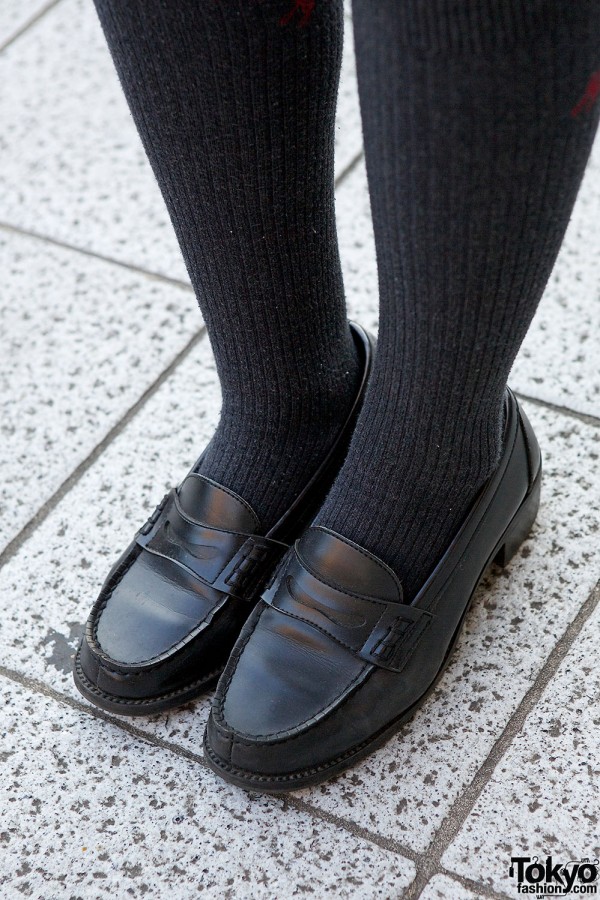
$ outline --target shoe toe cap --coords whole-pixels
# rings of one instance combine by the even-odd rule
[[[215,613],[215,604],[219,604],[219,595],[208,587],[205,592],[170,561],[152,559],[148,553],[132,559],[106,583],[88,621],[86,631],[77,655],[76,670],[88,693],[98,689],[114,698],[147,699],[213,678],[223,666],[243,620],[244,610],[227,603]]]
[[[282,628],[281,616],[267,608],[248,625],[230,660],[218,687],[207,729],[207,744],[210,752],[225,764],[260,773],[284,773],[315,760],[315,741],[325,750],[336,739],[330,725],[330,718],[369,667],[338,644],[334,646],[328,637],[305,623],[289,618]]]
[[[118,663],[126,665],[138,665],[157,658],[185,639],[189,633],[202,619],[204,613],[202,597],[190,589],[175,566],[167,560],[154,560],[146,553],[137,558],[111,590],[95,621],[95,638],[103,654]]]

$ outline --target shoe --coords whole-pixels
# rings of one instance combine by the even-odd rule
[[[244,627],[219,682],[204,736],[205,756],[211,768],[229,782],[255,791],[278,792],[313,785],[347,768],[385,742],[407,720],[430,693],[449,660],[478,583],[492,561],[505,566],[531,530],[540,502],[541,456],[534,432],[512,393],[506,389],[503,456],[496,471],[477,496],[454,539],[412,603],[403,603],[401,583],[394,572],[376,557],[339,534],[322,527],[309,527],[281,562],[270,585]]]
[[[350,324],[361,360],[362,379],[351,411],[327,457],[277,524],[264,536],[254,511],[241,497],[197,472],[202,456],[179,486],[168,493],[113,567],[90,614],[74,663],[74,681],[80,692],[95,705],[114,713],[135,716],[167,710],[185,703],[201,694],[220,674],[239,633],[278,561],[317,513],[343,461],[364,395],[373,357],[374,343],[361,327]]]

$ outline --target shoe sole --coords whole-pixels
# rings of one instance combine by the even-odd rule
[[[482,569],[437,675],[429,687],[412,706],[370,738],[339,756],[318,766],[279,776],[262,775],[237,768],[224,761],[211,750],[204,736],[203,747],[206,760],[211,769],[226,781],[241,788],[266,793],[280,793],[315,785],[349,768],[386,743],[415,713],[423,704],[438,684],[450,661],[479,584],[493,563],[505,567],[516,553],[531,531],[539,509],[542,473],[540,468],[533,485]]]
[[[123,698],[103,692],[87,678],[81,666],[79,650],[75,657],[73,672],[74,682],[79,692],[90,702],[108,712],[129,717],[141,717],[172,710],[200,697],[207,689],[217,682],[223,670],[224,666],[210,673],[202,679],[171,692],[153,697],[136,699],[132,698]]]

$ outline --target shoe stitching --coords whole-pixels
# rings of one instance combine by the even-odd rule
[[[123,561],[123,564],[114,572],[105,588],[103,588],[99,597],[91,610],[86,628],[86,633],[90,627],[90,634],[95,644],[101,649],[97,636],[97,630],[100,617],[116,588],[133,564],[141,554],[141,547],[140,553],[136,553],[136,544],[131,549],[129,558]]]
[[[80,680],[90,692],[96,694],[113,703],[125,705],[138,705],[140,706],[152,704],[181,694],[214,680],[224,670],[222,665],[207,675],[200,679],[187,685],[169,692],[150,698],[121,698],[115,695],[110,694],[102,690],[90,681],[83,670],[80,659],[80,653],[78,650],[75,660],[75,666],[77,674]]]
[[[150,667],[154,671],[158,671],[173,661],[174,651],[183,650],[190,647],[196,639],[204,630],[201,626],[205,625],[208,616],[212,613],[224,609],[225,603],[219,606],[220,601],[216,602],[201,621],[192,629],[188,633],[186,637],[171,645],[159,655],[150,658],[140,665],[120,664],[118,660],[113,660],[103,649],[97,637],[97,631],[102,613],[119,583],[138,557],[136,555],[120,574],[119,579],[110,589],[97,609],[93,608],[89,617],[92,622],[92,632],[93,646],[88,640],[88,646],[102,668],[113,674],[128,674],[140,677],[144,676]],[[231,595],[220,593],[227,601],[231,599]]]
[[[215,763],[218,769],[229,772],[248,782],[268,782],[287,783],[300,780],[305,777],[330,769],[338,763],[358,753],[371,743],[375,742],[378,738],[372,738],[371,740],[356,746],[349,751],[322,765],[302,770],[296,773],[291,773],[284,775],[271,776],[267,775],[254,775],[249,779],[247,771],[236,767],[229,763],[224,764],[205,739],[204,748],[208,755]]]
[[[419,643],[424,633],[432,622],[432,618],[428,617],[412,625],[408,630],[402,640],[394,650],[393,657],[402,655],[399,651],[404,649],[405,657],[401,665],[389,670],[398,675],[403,672],[416,651]],[[414,644],[407,650],[405,649],[405,645],[410,636]]]
[[[223,714],[223,709],[228,688],[237,669],[237,665],[243,651],[255,630],[262,614],[263,609],[256,616],[256,620],[243,640],[238,646],[237,642],[225,666],[222,677],[213,701],[213,708],[219,715],[220,719],[224,722],[226,721]],[[259,608],[258,603],[253,612]]]
[[[324,526],[314,526],[314,530],[320,530],[322,533],[329,534],[340,540],[352,549],[356,550],[367,559],[376,564],[383,572],[392,576],[394,583],[397,587],[400,583],[398,577],[390,567],[371,553],[340,534],[329,529]]]
[[[229,763],[224,765],[221,760],[210,747],[205,741],[205,751],[216,764],[218,769],[229,772],[249,782],[268,782],[287,783],[299,780],[307,776],[319,774],[320,772],[328,770],[346,759],[355,755],[372,743],[376,742],[378,738],[374,738],[354,747],[345,753],[328,762],[316,767],[311,767],[298,772],[280,776],[254,775],[249,779],[247,771],[238,768]],[[397,726],[403,724],[402,719]]]
[[[319,717],[323,711],[333,706],[342,695],[347,693],[342,702],[330,710],[329,715],[337,714],[352,697],[352,689],[363,676],[367,668],[378,668],[376,664],[364,661],[362,667],[358,673],[334,698],[329,700],[307,719],[297,724],[293,728],[271,733],[251,735],[245,732],[235,731],[224,716],[223,708],[226,697],[224,696],[220,704],[222,716],[221,720],[231,732],[233,740],[246,746],[255,746],[256,742],[266,738],[274,738],[277,743],[281,744],[295,739],[303,735],[289,733],[293,730],[295,732]],[[401,667],[392,671],[396,674],[401,674],[415,652],[417,645],[423,634],[431,623],[432,619],[428,617],[415,625],[419,630],[413,633],[413,625],[408,628],[414,639],[414,645],[409,651]],[[219,685],[219,694],[223,689],[225,694],[232,680],[230,676],[226,686]],[[279,739],[281,735],[290,735],[283,740]],[[241,655],[241,651],[236,660],[236,665]],[[356,655],[356,651],[352,652]]]
[[[251,515],[257,527],[257,531],[263,530],[260,520],[255,512],[246,500],[238,495],[230,489],[214,481],[207,476],[204,476],[197,472],[195,466],[186,477],[195,476],[204,480],[208,481],[211,485],[215,486],[229,495],[235,500],[242,503],[243,505]],[[186,479],[176,489],[177,493],[183,485]],[[199,460],[195,465],[200,464],[201,460]]]
[[[249,771],[238,768],[230,763],[224,764],[222,760],[209,745],[207,738],[207,733],[205,729],[204,748],[208,755],[215,763],[217,768],[237,775],[247,782],[268,782],[287,783],[300,780],[307,776],[329,770],[347,759],[360,754],[362,750],[373,745],[377,745],[381,739],[385,740],[387,734],[390,738],[404,724],[408,721],[423,704],[432,691],[444,672],[451,657],[450,651],[445,657],[433,681],[426,690],[408,709],[403,711],[397,718],[382,728],[376,735],[372,735],[363,741],[334,758],[319,765],[284,775],[253,775],[249,778]],[[332,713],[340,712],[353,695],[351,693]],[[240,741],[240,745],[253,746],[252,742]],[[294,737],[276,743],[282,744],[287,742]],[[461,632],[459,624],[456,636]]]
[[[135,554],[136,547],[132,547],[131,556],[124,567],[116,571],[111,578],[112,584],[103,592],[91,611],[88,621],[90,628],[88,646],[104,670],[116,674],[129,674],[140,677],[144,676],[149,668],[156,672],[171,662],[175,651],[189,648],[197,637],[203,632],[203,628],[209,616],[224,609],[225,603],[232,599],[239,599],[229,594],[219,592],[221,600],[216,601],[200,622],[189,631],[185,638],[172,644],[158,655],[147,660],[139,666],[133,666],[125,663],[121,666],[118,660],[113,660],[103,649],[98,639],[97,631],[99,626],[99,620],[115,589],[145,548],[140,548],[140,554]],[[254,587],[255,593],[260,583],[260,579],[256,579],[258,583]]]
[[[401,600],[395,601],[389,601],[374,597],[360,594],[347,589],[334,581],[330,581],[319,575],[313,569],[297,551],[297,558],[301,566],[313,577],[322,584],[350,597],[379,606],[395,603],[396,605],[400,606],[404,605]]]
[[[417,640],[431,621],[432,616],[425,612],[424,616],[419,620],[415,621],[407,621],[407,626],[401,633],[397,633],[397,640],[393,642],[390,656],[393,658],[400,655],[400,652],[403,647],[410,639]],[[395,623],[392,623],[370,652],[371,655],[378,656],[378,648],[385,643],[391,632],[393,631]]]

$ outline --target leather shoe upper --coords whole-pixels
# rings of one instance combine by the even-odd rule
[[[271,584],[241,632],[217,688],[205,736],[207,755],[220,773],[231,772],[240,784],[247,778],[256,788],[263,780],[269,789],[334,768],[383,734],[427,693],[446,661],[475,588],[485,568],[501,550],[506,537],[529,514],[529,496],[535,483],[539,486],[540,455],[533,431],[512,393],[507,390],[503,455],[497,470],[479,494],[450,546],[411,604],[403,603],[401,584],[393,571],[369,552],[341,536],[322,527],[309,528],[281,562]]]
[[[250,610],[266,566],[275,564],[288,545],[260,535],[260,522],[250,507],[238,496],[201,475],[193,473],[167,495],[111,572],[91,613],[82,647],[82,664],[100,689],[118,695],[135,697],[138,684],[141,696],[158,689],[174,689],[190,680],[191,654],[203,663],[197,673],[211,674],[222,659],[224,639],[233,644],[232,627],[238,630]]]
[[[113,567],[90,614],[85,633],[75,659],[75,681],[85,695],[106,708],[124,709],[125,701],[131,701],[130,714],[136,714],[136,704],[154,703],[154,709],[175,705],[183,690],[189,695],[220,672],[241,629],[272,572],[289,545],[316,513],[343,459],[364,394],[372,361],[373,343],[366,333],[353,323],[352,330],[364,374],[353,406],[330,452],[282,518],[265,536],[255,511],[241,497],[197,472],[202,457],[178,488],[169,492]]]

